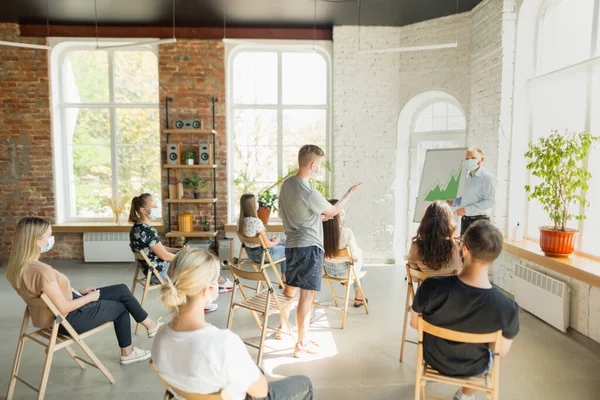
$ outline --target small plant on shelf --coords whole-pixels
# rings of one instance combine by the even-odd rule
[[[193,152],[186,152],[185,154],[184,152],[183,158],[185,161],[187,165],[194,165],[194,159],[195,157]]]
[[[207,232],[210,231],[210,223],[208,221],[206,216],[205,216],[203,221],[202,222],[202,227],[203,231]]]
[[[278,199],[278,195],[272,192],[271,189],[267,189],[260,192],[259,193],[257,198],[259,207],[257,211],[258,217],[267,226],[270,215],[272,211],[277,211],[276,205],[275,205]]]
[[[592,147],[593,143],[600,138],[587,132],[574,133],[566,131],[560,134],[557,130],[552,130],[549,136],[540,138],[534,143],[530,142],[528,151],[523,155],[530,160],[526,167],[540,182],[534,186],[526,185],[525,190],[529,195],[529,199],[538,199],[554,226],[540,226],[540,245],[543,252],[549,256],[567,256],[574,251],[574,236],[578,231],[574,229],[567,228],[567,222],[572,219],[582,220],[587,217],[582,213],[571,214],[569,210],[571,205],[577,204],[583,208],[590,204],[580,193],[588,189],[588,181],[591,177],[591,173],[585,167],[583,163]]]
[[[194,199],[199,199],[200,197],[199,189],[207,187],[208,179],[205,178],[203,179],[196,175],[190,177],[189,177],[188,177],[183,180],[183,182],[184,186],[194,191]]]

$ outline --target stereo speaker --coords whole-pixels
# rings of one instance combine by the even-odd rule
[[[181,156],[181,152],[179,144],[167,144],[167,164],[174,165],[180,164]]]
[[[199,164],[204,165],[208,165],[211,163],[211,159],[210,146],[207,144],[200,144],[199,149]]]
[[[196,119],[182,119],[180,120],[176,120],[175,123],[175,129],[202,129],[202,120]]]

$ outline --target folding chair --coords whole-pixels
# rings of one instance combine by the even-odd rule
[[[28,300],[19,334],[19,338],[14,362],[8,386],[7,400],[12,399],[17,381],[21,382],[38,393],[38,399],[43,399],[45,394],[54,353],[64,348],[77,364],[83,369],[87,364],[100,370],[111,384],[115,384],[114,378],[96,356],[82,340],[112,325],[112,321],[79,335],[46,295],[42,294],[40,298]],[[23,352],[24,344],[28,339],[43,346],[46,355],[39,389],[23,379],[18,374]],[[30,317],[29,306],[40,307],[47,307],[56,316],[51,328],[39,329],[27,334]],[[71,347],[75,342],[89,358],[91,362],[78,356]],[[66,329],[69,337],[59,333],[60,324]]]
[[[283,308],[295,300],[280,293],[275,293],[270,280],[265,270],[255,271],[245,271],[235,267],[230,262],[229,265],[230,270],[234,279],[234,284],[231,298],[230,309],[227,324],[227,329],[231,329],[234,310],[238,307],[245,308],[251,311],[257,324],[261,330],[261,334],[260,341],[258,346],[247,342],[243,342],[249,346],[258,349],[257,365],[261,364],[264,343],[267,329],[276,331],[276,328],[268,327],[268,317],[278,312],[281,313]],[[266,289],[251,297],[248,296],[244,287],[239,278],[265,284]],[[236,292],[239,289],[243,297],[242,301],[236,303]],[[289,321],[285,320],[286,325],[291,328]],[[262,314],[262,323],[258,315],[258,314]]]
[[[261,271],[267,267],[271,267],[277,279],[277,282],[271,281],[274,284],[279,284],[282,288],[284,285],[277,267],[281,262],[285,261],[285,257],[277,260],[273,260],[264,241],[260,236],[252,238],[245,236],[238,232],[237,234],[241,244],[238,260],[238,266],[242,266],[244,264],[251,264],[255,271]],[[247,252],[247,248],[245,242],[257,244],[260,244],[262,251],[261,262],[259,263],[253,261],[249,256]],[[260,282],[258,282],[256,290],[258,293],[260,290]],[[246,257],[242,257],[244,252],[246,253]]]
[[[220,400],[224,399],[222,392],[211,394],[202,394],[186,392],[182,390],[175,388],[167,383],[164,379],[160,374],[155,364],[150,359],[150,364],[152,368],[166,389],[164,400],[168,400],[173,399],[175,394],[179,397],[188,400]]]
[[[500,357],[498,352],[502,338],[502,330],[487,334],[475,334],[459,332],[435,326],[428,323],[420,316],[418,320],[418,348],[416,378],[415,396],[415,400],[425,400],[425,386],[427,381],[448,384],[462,387],[466,387],[485,392],[487,400],[497,400],[499,388],[499,365]],[[423,358],[423,341],[424,333],[454,342],[480,344],[490,344],[490,347],[494,354],[493,364],[490,370],[485,376],[479,377],[461,378],[449,377],[441,374],[426,364]],[[439,399],[446,399],[444,398],[427,395],[428,398]]]
[[[407,282],[406,305],[405,309],[400,354],[400,362],[403,362],[404,348],[406,342],[417,345],[418,343],[414,341],[406,339],[408,316],[412,309],[412,303],[415,297],[416,291],[414,284],[417,284],[417,289],[422,282],[429,277],[450,276],[457,275],[460,271],[455,270],[447,274],[429,274],[425,272],[411,268],[407,263],[406,266]]]
[[[344,329],[350,293],[350,287],[353,283],[357,283],[362,299],[357,301],[363,304],[365,309],[366,314],[368,314],[368,305],[359,279],[354,266],[354,260],[349,248],[345,248],[337,251],[335,258],[336,262],[349,262],[348,275],[346,278],[334,278],[328,275],[323,267],[322,279],[326,281],[329,287],[335,306],[331,306],[313,301],[313,310],[315,305],[317,306],[334,310],[342,313],[341,329]],[[337,296],[333,287],[332,282],[341,283],[345,286],[345,296]],[[343,307],[339,306],[338,299],[344,300]]]
[[[148,292],[155,289],[158,289],[165,283],[163,278],[153,264],[148,258],[144,250],[140,252],[135,252],[133,253],[136,260],[136,267],[132,286],[131,290],[132,294],[135,294],[135,289],[138,284],[143,286],[143,292],[140,304],[143,308],[145,303]],[[140,270],[144,271],[141,265],[140,261],[145,261],[148,266],[150,267],[147,274],[139,276]],[[160,283],[158,284],[152,284],[151,279],[153,275],[157,278]],[[135,334],[137,335],[141,324],[137,322],[135,330]]]

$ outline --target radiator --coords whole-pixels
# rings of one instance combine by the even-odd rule
[[[134,257],[129,245],[129,233],[123,232],[118,232],[111,233],[105,232],[99,233],[84,233],[83,237],[84,259],[87,262],[134,262]]]
[[[537,271],[519,264],[515,264],[514,291],[515,299],[519,306],[560,330],[565,332],[569,324],[569,306],[570,290],[569,286],[565,283],[550,277]]]

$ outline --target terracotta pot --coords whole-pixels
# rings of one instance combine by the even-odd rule
[[[266,226],[268,223],[271,211],[269,208],[261,207],[259,207],[257,211],[258,217],[263,223]]]
[[[539,226],[540,234],[540,246],[545,255],[551,257],[566,257],[573,253],[575,245],[575,236],[578,232],[578,230],[566,228],[568,229],[565,231],[555,231],[552,226]]]

